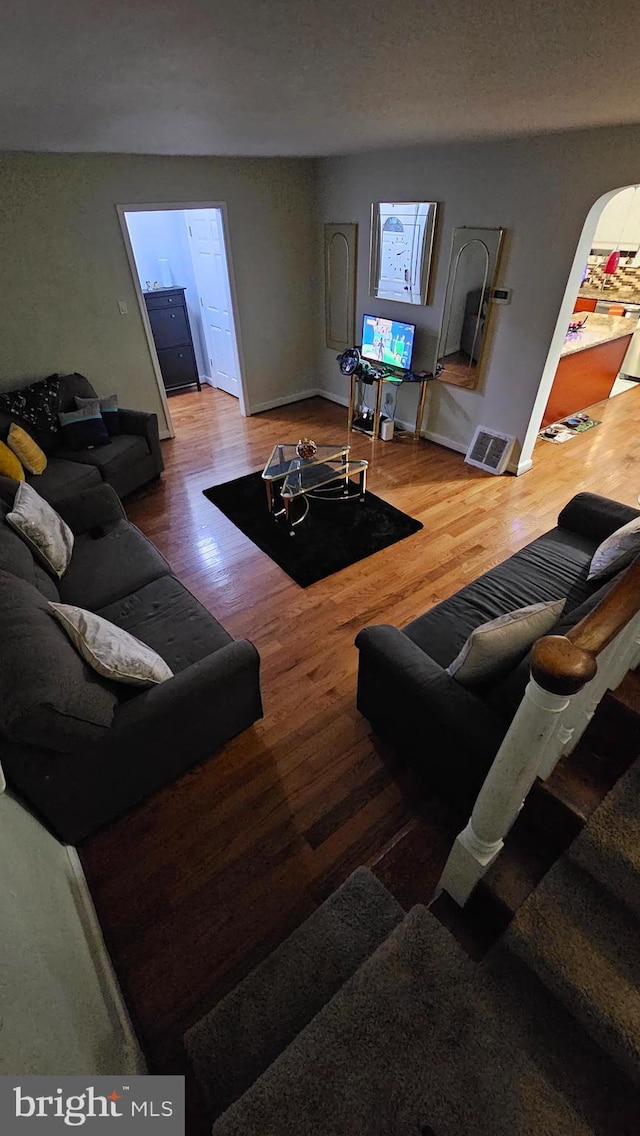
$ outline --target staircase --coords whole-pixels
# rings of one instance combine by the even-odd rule
[[[360,869],[321,908],[187,1035],[184,1041],[211,1106],[214,1136],[468,1136],[637,1136],[640,1106],[640,759],[623,775],[561,858],[552,866],[481,963],[476,964],[431,912],[418,904],[405,916],[386,889],[365,869]]]

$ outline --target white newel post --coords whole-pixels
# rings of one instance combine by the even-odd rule
[[[541,779],[546,780],[551,774],[560,758],[573,750],[585,732],[606,692],[615,689],[622,681],[628,671],[636,667],[640,659],[640,614],[630,621],[617,636],[598,656],[598,667],[595,677],[572,697],[563,719],[560,733],[564,736],[564,745],[558,750],[551,746],[544,755],[538,773]]]
[[[562,716],[571,701],[568,695],[549,693],[531,678],[513,721],[479,793],[469,822],[454,843],[439,884],[440,889],[446,890],[458,904],[464,905],[472,891],[503,847],[504,839],[515,820],[545,758],[551,760],[561,752],[566,740],[562,727]]]

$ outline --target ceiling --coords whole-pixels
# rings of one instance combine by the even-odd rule
[[[640,121],[640,68],[636,68],[633,7],[572,0],[385,0],[384,5],[365,0],[165,0],[5,0],[0,41],[0,150],[135,152],[164,154],[323,155],[428,141],[479,138]]]

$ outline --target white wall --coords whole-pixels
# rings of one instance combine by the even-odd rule
[[[226,201],[249,402],[248,410],[290,397],[316,381],[310,344],[317,342],[320,277],[315,270],[319,237],[314,214],[313,162],[295,159],[179,158],[112,155],[4,154],[0,156],[0,246],[2,253],[0,320],[0,390],[7,390],[56,371],[77,370],[87,375],[102,394],[116,390],[123,406],[157,411],[162,430],[166,424],[115,206],[139,203],[182,205],[214,201]],[[118,315],[118,299],[128,303],[129,316]]]
[[[625,250],[636,249],[640,246],[640,187],[630,186],[615,195],[605,206],[598,221],[595,234],[592,242],[594,247],[603,246],[608,249],[617,246]]]
[[[417,323],[415,367],[431,365],[444,302],[452,229],[457,226],[504,227],[507,231],[498,282],[513,289],[512,304],[494,309],[487,348],[485,377],[480,390],[470,391],[435,382],[430,390],[427,422],[430,435],[464,451],[478,423],[515,435],[521,446],[526,434],[583,224],[592,205],[604,192],[640,181],[640,127],[617,128],[463,145],[418,147],[328,159],[320,163],[319,200],[322,220],[359,223],[357,328],[364,310]],[[441,203],[434,253],[435,280],[431,305],[422,307],[375,300],[368,296],[368,243],[370,202],[394,200],[435,200]],[[333,352],[322,348],[319,385],[331,396],[346,398],[346,380],[340,375]],[[409,421],[414,417],[417,391],[401,390],[397,417]],[[576,268],[575,296],[585,263]]]
[[[112,985],[112,972],[101,940],[94,937],[66,849],[8,794],[0,795],[0,909],[3,915],[0,947],[0,1074],[108,1074],[145,1072],[144,1064],[127,1020],[121,1020],[122,1004]]]
[[[181,286],[185,288],[185,296],[200,379],[210,376],[203,335],[200,303],[193,268],[187,225],[188,214],[181,210],[167,211],[142,210],[126,212],[126,221],[133,250],[141,288],[145,291],[147,280],[153,286],[156,279],[161,286]],[[161,278],[163,266],[169,277],[165,284]],[[164,267],[160,262],[161,258],[168,262]]]

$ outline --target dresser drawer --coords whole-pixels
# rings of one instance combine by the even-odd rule
[[[172,294],[168,294],[161,292],[144,292],[145,303],[148,311],[170,307],[180,307],[184,305],[184,292],[181,290]]]
[[[194,353],[191,345],[182,345],[184,346],[165,348],[157,352],[164,384],[167,390],[194,384],[199,384],[199,378]]]
[[[149,316],[154,340],[157,348],[161,349],[191,342],[191,336],[187,315],[184,307],[178,307],[174,310],[167,308],[151,310]]]

